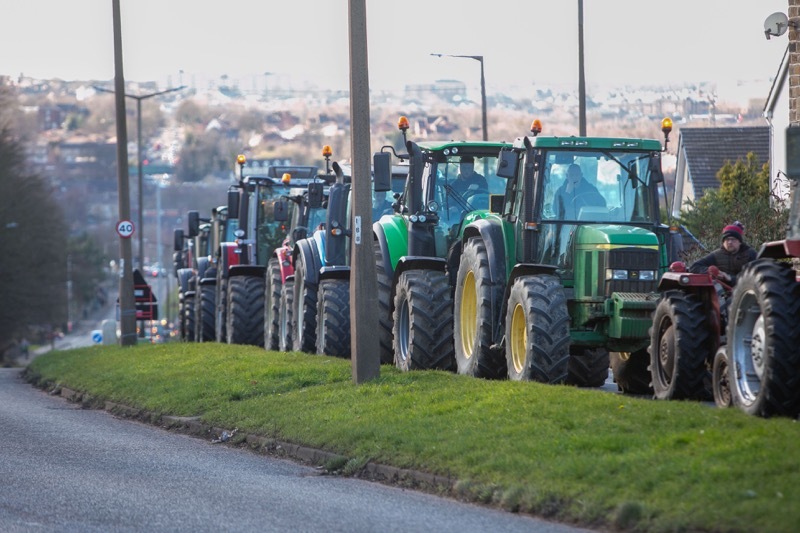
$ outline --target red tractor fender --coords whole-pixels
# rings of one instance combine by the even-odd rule
[[[292,249],[285,243],[284,246],[275,251],[279,262],[282,283],[284,283],[288,277],[294,274],[293,258]]]

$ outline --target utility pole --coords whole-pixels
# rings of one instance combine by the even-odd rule
[[[120,0],[112,0],[115,68],[117,148],[119,220],[130,220],[130,208],[129,177],[127,159],[127,131],[124,92],[124,77],[123,73]],[[130,238],[120,237],[120,274],[119,297],[120,319],[120,344],[124,346],[135,345],[137,341],[136,336],[136,314],[133,284],[132,264],[132,248]]]
[[[480,81],[482,110],[482,141],[488,141],[487,105],[485,84],[484,61],[484,56],[480,55],[454,55],[448,54],[432,53],[431,56],[442,57],[464,58],[476,60],[480,63]]]
[[[579,60],[579,135],[583,137],[587,135],[586,124],[586,101],[585,78],[584,55],[583,20],[583,0],[578,0],[578,38]]]
[[[353,381],[358,384],[380,377],[379,341],[374,333],[378,328],[378,318],[374,310],[378,308],[377,295],[377,281],[373,251],[371,190],[369,88],[365,0],[349,0],[350,111],[352,144],[351,149],[352,169],[353,213],[351,257],[350,311],[352,348],[351,363]]]

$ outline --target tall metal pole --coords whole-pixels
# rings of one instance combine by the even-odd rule
[[[138,267],[143,273],[144,263],[144,248],[143,204],[143,180],[142,157],[142,120],[141,107],[142,97],[135,97],[137,105],[137,161],[138,189],[137,194],[138,198],[138,228],[139,230]],[[143,335],[143,327],[142,329],[142,337]]]
[[[116,124],[117,132],[118,200],[119,208],[119,220],[130,220],[130,206],[128,160],[127,151],[127,131],[125,107],[124,82],[122,55],[121,20],[119,0],[112,0],[114,36]],[[120,278],[119,293],[121,346],[136,345],[136,315],[132,269],[132,248],[130,238],[120,237]]]
[[[578,0],[578,38],[579,60],[579,136],[586,136],[587,132],[586,127],[586,100],[585,79],[584,56],[583,18],[583,0]]]
[[[374,333],[378,328],[378,318],[374,310],[378,308],[377,293],[377,281],[373,251],[371,188],[369,90],[366,20],[366,0],[349,0],[348,12],[349,16],[350,97],[352,181],[353,199],[353,227],[351,247],[351,282],[350,309],[352,349],[352,376],[354,383],[358,384],[380,377],[379,341]]]
[[[443,57],[464,58],[476,60],[480,63],[480,77],[481,93],[482,115],[482,139],[488,142],[487,104],[485,84],[484,61],[484,56],[480,55],[457,55],[449,54],[431,53],[430,55],[438,57]]]

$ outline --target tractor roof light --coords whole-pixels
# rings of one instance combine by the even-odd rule
[[[246,162],[246,156],[242,154],[238,154],[240,155],[237,155],[237,164],[242,165],[244,165]]]
[[[291,174],[287,172],[283,174],[281,179],[282,183],[286,184],[288,185],[291,181]]]
[[[332,149],[330,145],[324,145],[322,151],[322,156],[326,158],[331,157],[332,153]]]
[[[408,130],[410,126],[408,118],[405,116],[401,116],[398,121],[398,129],[399,129],[404,132]]]
[[[540,120],[536,119],[532,122],[530,130],[533,135],[534,136],[538,136],[542,131],[542,124]]]
[[[662,132],[666,135],[668,135],[671,133],[673,126],[673,122],[671,118],[667,117],[666,117],[662,120],[661,125]]]

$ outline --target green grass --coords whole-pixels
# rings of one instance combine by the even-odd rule
[[[180,416],[200,416],[205,423],[328,450],[351,458],[343,471],[351,474],[368,461],[450,476],[456,481],[452,496],[586,526],[641,531],[797,531],[800,520],[800,425],[791,419],[749,417],[738,411],[689,402],[659,402],[561,386],[481,380],[440,372],[402,372],[382,365],[380,379],[355,386],[349,361],[307,354],[266,352],[260,348],[203,343],[86,348],[45,354],[32,362],[28,373],[39,381],[59,384],[101,398],[158,413]]]

